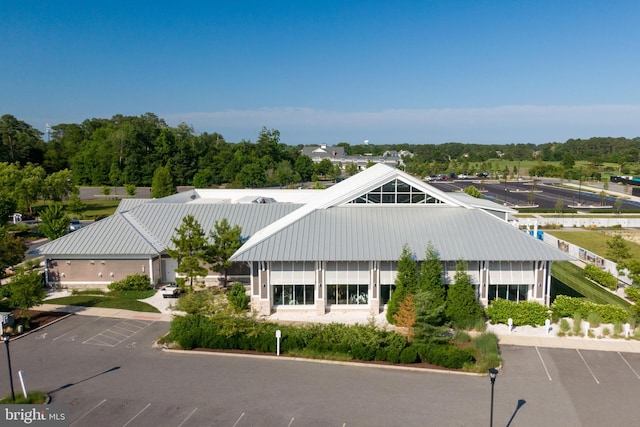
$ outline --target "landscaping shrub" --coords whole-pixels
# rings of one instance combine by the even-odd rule
[[[601,322],[598,313],[592,312],[587,316],[587,322],[589,322],[590,326],[593,327],[599,327]]]
[[[387,348],[381,347],[383,348],[379,348],[376,350],[375,359],[377,361],[386,361],[387,359]]]
[[[609,304],[597,304],[584,299],[559,295],[552,304],[551,307],[555,315],[559,317],[570,317],[577,313],[581,314],[582,318],[586,318],[591,313],[597,313],[600,317],[601,322],[606,323],[615,323],[616,321],[625,322],[629,319],[630,315],[628,311],[621,307]]]
[[[636,305],[640,305],[640,290],[638,287],[634,286],[628,286],[625,290],[625,294],[629,300],[630,300],[636,304]]]
[[[428,362],[442,367],[454,369],[460,369],[467,363],[474,361],[473,350],[469,349],[461,349],[452,345],[434,345],[429,347],[429,349],[426,355]]]
[[[400,356],[402,350],[396,347],[392,347],[387,350],[387,361],[393,364],[397,364],[399,362]]]
[[[548,319],[548,308],[534,301],[525,301],[517,302],[504,299],[492,300],[485,312],[493,324],[498,323],[507,324],[510,317],[513,321],[513,326],[519,326],[526,325],[537,326],[544,325],[546,319]]]
[[[471,339],[470,335],[466,332],[462,330],[456,330],[454,333],[454,340],[459,343],[467,343],[471,341]]]
[[[577,335],[581,334],[581,330],[582,316],[579,312],[574,314],[573,319],[573,332],[576,336]]]
[[[114,291],[138,291],[152,289],[152,286],[150,282],[149,276],[145,275],[137,274],[133,274],[119,281],[113,282],[108,285],[109,290]]]
[[[411,346],[403,349],[400,355],[400,362],[404,364],[408,364],[415,363],[418,359],[418,357],[416,349]]]
[[[569,322],[566,318],[562,318],[559,325],[561,333],[566,334],[570,331],[571,327]]]
[[[611,290],[614,291],[617,289],[618,282],[617,278],[607,271],[605,271],[594,265],[589,264],[585,266],[584,271],[586,277]]]
[[[227,297],[230,304],[238,311],[243,311],[248,309],[249,303],[249,296],[247,296],[245,288],[243,284],[239,283],[234,283],[231,288],[229,292]]]
[[[486,372],[486,369],[500,367],[501,361],[498,345],[498,338],[495,334],[488,332],[479,335],[473,339],[473,346],[475,350],[476,364],[475,369],[480,372]]]

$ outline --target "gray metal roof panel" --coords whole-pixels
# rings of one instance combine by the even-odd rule
[[[432,242],[438,251],[442,260],[489,260],[512,261],[543,260],[569,260],[568,255],[544,244],[516,228],[480,210],[441,206],[392,206],[388,205],[372,206],[354,205],[315,211],[247,250],[240,249],[232,259],[237,261],[296,260],[397,260],[401,253],[403,245],[407,244],[419,259],[423,258],[428,242]]]

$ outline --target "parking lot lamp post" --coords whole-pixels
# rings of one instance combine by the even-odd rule
[[[13,402],[15,402],[15,397],[13,381],[12,374],[11,362],[9,346],[10,336],[9,334],[3,331],[2,334],[2,338],[5,344],[6,348],[7,359],[8,365],[10,383],[11,391],[11,397]]]
[[[491,383],[491,393],[490,414],[490,427],[493,427],[493,418],[494,396],[494,386],[496,377],[499,371],[495,368],[491,368],[488,370],[489,374]]]

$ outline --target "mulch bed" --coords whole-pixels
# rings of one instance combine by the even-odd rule
[[[13,336],[17,336],[22,335],[31,331],[37,328],[44,326],[53,322],[69,314],[61,312],[44,311],[30,310],[29,313],[31,317],[29,324],[29,328],[25,327],[22,334],[15,333]],[[16,330],[18,325],[23,323],[22,322],[27,320],[20,318],[21,314],[21,310],[13,310],[12,313],[16,322]]]
[[[461,370],[448,369],[441,366],[425,363],[401,364],[402,363],[394,364],[389,362],[381,361],[348,360],[345,362],[367,365],[377,365],[393,367],[407,367],[453,372],[465,372]],[[194,348],[193,351],[219,353],[228,353],[261,356],[275,356],[275,353],[266,353],[253,350],[223,349]],[[283,353],[281,357],[285,358],[290,357]],[[323,360],[321,359],[309,359],[312,360]],[[330,361],[332,359],[325,359]]]

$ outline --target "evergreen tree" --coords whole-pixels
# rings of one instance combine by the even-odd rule
[[[461,259],[456,266],[456,271],[453,284],[449,286],[445,310],[446,317],[455,325],[462,327],[471,327],[479,319],[483,318],[483,310],[476,298],[475,291],[471,282],[471,278],[467,273],[467,263]]]
[[[176,188],[173,181],[171,173],[168,167],[161,166],[156,169],[153,176],[152,183],[152,187],[151,196],[154,198],[160,198],[168,196],[176,193]]]
[[[182,219],[181,227],[175,228],[175,233],[171,240],[174,247],[170,249],[167,249],[167,253],[179,263],[176,272],[184,274],[190,283],[190,287],[193,288],[194,278],[206,276],[208,270],[199,263],[203,258],[208,246],[204,231],[199,223],[193,215],[188,215]]]
[[[443,278],[443,267],[439,255],[432,242],[428,242],[426,250],[425,259],[421,266],[420,283],[421,290],[430,292],[433,303],[437,306],[444,304],[446,297],[446,291]]]
[[[395,324],[394,316],[397,312],[401,302],[407,294],[413,294],[417,291],[419,284],[419,275],[418,268],[411,251],[409,247],[405,245],[403,248],[402,253],[398,262],[398,270],[395,282],[395,289],[388,303],[386,316],[389,323]]]
[[[624,264],[627,259],[631,257],[629,245],[624,239],[621,234],[614,234],[611,239],[606,242],[607,247],[608,247],[606,255],[612,261],[620,264]]]
[[[61,203],[55,203],[50,205],[41,213],[40,218],[41,223],[39,227],[41,232],[49,239],[53,240],[63,236],[68,231],[70,220],[65,213]]]
[[[18,264],[24,260],[27,247],[22,239],[7,231],[5,227],[0,227],[0,278],[3,278],[7,275],[6,270],[7,268]]]
[[[231,227],[226,218],[223,218],[220,222],[216,221],[214,224],[214,230],[211,231],[209,236],[212,242],[207,248],[205,257],[207,262],[212,266],[214,270],[219,272],[224,273],[224,281],[223,285],[226,286],[227,280],[227,270],[232,264],[228,259],[242,246],[241,235],[241,228],[238,226]]]
[[[415,342],[427,344],[442,342],[447,340],[445,333],[447,328],[443,326],[445,318],[445,300],[438,303],[439,299],[434,297],[433,293],[428,290],[421,290],[415,296],[415,323],[413,336]]]

